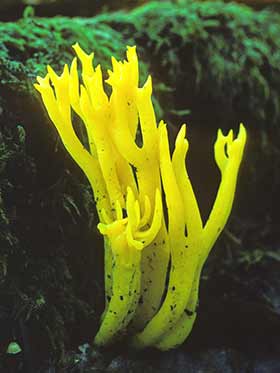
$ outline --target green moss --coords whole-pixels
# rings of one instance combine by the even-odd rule
[[[64,63],[69,63],[73,55],[71,45],[77,41],[88,51],[96,50],[96,58],[98,62],[104,62],[107,67],[112,53],[118,56],[124,44],[120,35],[112,30],[109,26],[99,24],[98,27],[93,27],[92,21],[88,23],[84,20],[72,20],[65,18],[43,19],[45,20],[27,18],[21,20],[17,23],[2,24],[0,23],[1,40],[0,57],[2,61],[13,60],[14,69],[17,70],[16,64],[22,63],[30,78],[34,78],[39,74],[45,74],[45,65],[50,63],[58,68],[58,63],[61,68]]]
[[[155,76],[176,91],[168,95],[166,99],[168,109],[172,107],[178,109],[189,108],[194,111],[200,108],[194,106],[202,103],[208,98],[216,109],[223,108],[222,119],[226,120],[232,116],[234,120],[242,120],[259,125],[278,125],[280,121],[279,105],[280,101],[279,87],[280,83],[280,15],[267,11],[257,12],[245,6],[232,3],[226,4],[220,1],[212,2],[185,2],[179,4],[152,2],[129,13],[119,12],[108,16],[102,15],[98,17],[99,21],[110,25],[123,34],[125,38],[130,39],[132,34],[135,42],[144,49],[145,53],[153,63],[153,71]],[[206,109],[206,117],[211,118],[211,108]]]
[[[78,40],[85,50],[96,52],[96,63],[100,63],[107,68],[110,64],[110,55],[122,58],[125,44],[137,44],[142,58],[151,65],[157,94],[166,112],[185,118],[184,110],[189,109],[193,112],[199,109],[197,104],[209,99],[212,107],[206,108],[205,116],[211,119],[211,111],[214,107],[216,116],[219,108],[223,108],[218,118],[221,122],[232,116],[232,122],[242,120],[260,125],[272,125],[280,123],[279,93],[280,75],[280,42],[278,36],[280,32],[280,15],[267,11],[257,12],[243,5],[220,2],[190,2],[186,1],[176,4],[169,2],[151,2],[135,10],[104,14],[92,19],[71,19],[60,17],[51,19],[27,18],[13,24],[0,24],[1,39],[0,52],[0,61],[8,67],[0,77],[0,83],[13,82],[17,90],[23,85],[24,77],[33,81],[36,75],[44,74],[46,64],[51,64],[57,71],[65,63],[69,63],[73,55],[70,45]],[[144,65],[142,69],[144,77],[148,67]],[[157,102],[159,116],[163,115]],[[11,62],[10,56],[15,60]]]

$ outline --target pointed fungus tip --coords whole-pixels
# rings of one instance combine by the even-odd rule
[[[77,42],[73,44],[72,47],[73,49],[80,48],[79,43]]]

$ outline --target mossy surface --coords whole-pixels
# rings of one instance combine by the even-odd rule
[[[1,298],[14,316],[13,321],[14,327],[23,320],[29,326],[30,340],[41,338],[46,342],[45,349],[53,352],[58,359],[63,357],[64,343],[75,335],[80,339],[85,331],[84,320],[90,321],[92,329],[89,338],[94,334],[95,311],[98,307],[102,310],[102,291],[98,290],[97,279],[102,283],[102,245],[96,237],[92,194],[80,171],[57,142],[57,136],[49,125],[47,117],[33,87],[36,76],[45,74],[47,63],[59,70],[66,63],[72,60],[71,44],[79,40],[84,47],[97,49],[96,58],[108,64],[112,54],[118,54],[122,49],[118,42],[122,37],[114,37],[115,47],[111,47],[110,28],[105,25],[86,34],[78,20],[75,29],[69,20],[58,18],[50,21],[25,19],[17,23],[1,24],[0,60],[1,132],[1,219]],[[37,351],[37,345],[32,344],[33,352],[38,355],[43,351]],[[75,327],[73,321],[80,323],[81,329]]]
[[[194,136],[191,147],[196,149],[197,162],[190,153],[190,173],[194,181],[202,179],[199,200],[209,200],[208,190],[215,188],[216,173],[201,172],[201,160],[212,157],[212,140],[218,127],[225,129],[237,126],[242,119],[249,131],[249,145],[241,175],[234,217],[230,227],[237,236],[240,232],[240,217],[242,212],[260,227],[265,225],[264,214],[274,222],[267,227],[273,230],[273,243],[276,239],[276,224],[279,219],[275,201],[280,187],[279,172],[280,167],[279,144],[280,106],[280,16],[270,12],[256,12],[244,6],[219,2],[186,3],[152,2],[136,10],[102,14],[94,18],[39,18],[28,15],[15,23],[0,23],[0,293],[5,305],[12,308],[14,324],[23,320],[29,330],[31,340],[44,339],[45,347],[62,359],[65,346],[91,340],[97,327],[103,300],[102,278],[103,274],[102,243],[96,231],[96,216],[91,191],[84,176],[65,151],[33,87],[36,76],[45,74],[48,63],[59,73],[65,63],[70,63],[73,57],[71,45],[77,41],[87,52],[95,50],[95,64],[101,63],[104,69],[110,67],[110,57],[123,58],[126,45],[136,44],[141,61],[142,84],[148,70],[152,74],[158,119],[163,118],[171,124],[181,125],[186,120],[193,129]],[[262,246],[272,242],[270,235]],[[255,245],[255,241],[246,241],[250,245]]]
[[[131,11],[124,11],[102,14],[92,19],[80,18],[71,19],[60,17],[45,19],[29,17],[14,23],[3,23],[0,28],[2,45],[0,57],[4,64],[8,64],[7,57],[12,56],[14,60],[11,67],[18,75],[26,73],[28,78],[33,79],[39,74],[44,74],[46,64],[61,68],[64,63],[69,63],[72,57],[71,45],[78,40],[84,50],[94,50],[96,54],[96,63],[101,63],[106,69],[110,64],[110,57],[113,53],[118,58],[123,56],[124,45],[137,44],[140,54],[151,65],[153,76],[160,81],[157,92],[162,92],[163,99],[168,105],[164,112],[185,118],[199,109],[196,103],[204,106],[205,117],[215,113],[214,119],[226,122],[229,127],[240,120],[260,126],[278,125],[280,117],[279,97],[280,73],[280,42],[278,36],[280,32],[280,15],[268,11],[256,12],[246,6],[217,2],[182,2],[176,5],[170,2],[157,3],[153,2]]]
[[[280,63],[280,41],[278,36],[280,31],[280,15],[267,11],[257,12],[245,6],[232,3],[228,4],[218,1],[213,2],[182,2],[176,6],[169,2],[165,2],[160,5],[156,2],[152,2],[129,13],[121,12],[110,15],[100,15],[97,19],[113,27],[128,39],[132,37],[136,44],[144,48],[153,66],[153,73],[171,89],[166,101],[171,105],[167,109],[178,111],[188,108],[192,111],[201,110],[202,105],[207,118],[215,113],[221,123],[224,119],[231,128],[232,123],[241,120],[259,126],[279,125],[280,119],[279,105]],[[205,105],[209,99],[211,104]]]

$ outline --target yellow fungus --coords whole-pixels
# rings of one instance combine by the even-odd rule
[[[104,236],[105,290],[106,306],[101,318],[101,324],[93,343],[97,345],[107,345],[126,330],[136,333],[132,338],[133,345],[138,348],[153,346],[163,350],[174,347],[183,342],[190,332],[195,320],[201,270],[210,250],[224,226],[231,211],[239,168],[246,140],[246,130],[241,124],[238,136],[234,140],[232,130],[225,137],[219,129],[215,149],[215,160],[221,172],[221,181],[217,196],[208,220],[203,227],[197,201],[187,173],[185,162],[189,144],[186,138],[186,125],[182,126],[177,136],[174,152],[170,155],[167,128],[163,121],[157,124],[151,97],[152,93],[152,77],[148,77],[143,87],[139,87],[139,75],[138,60],[135,47],[128,47],[125,61],[118,61],[112,56],[112,70],[107,71],[109,78],[105,82],[111,86],[112,92],[109,98],[102,87],[104,83],[100,65],[93,67],[94,53],[88,54],[76,43],[73,48],[77,56],[73,60],[69,70],[66,64],[61,75],[57,75],[49,65],[45,78],[38,77],[35,87],[40,93],[51,120],[54,124],[66,149],[87,176],[93,191],[99,218],[98,230]],[[88,138],[88,150],[83,146],[73,129],[72,112],[76,113],[84,123]],[[163,198],[167,207],[168,225],[164,219]],[[142,135],[142,145],[136,141],[138,129]],[[81,83],[78,72],[78,61],[82,64]],[[167,277],[168,281],[166,294],[162,300]],[[166,272],[170,260],[170,273]]]

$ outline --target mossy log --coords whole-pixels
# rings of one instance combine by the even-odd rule
[[[246,124],[249,134],[249,143],[241,178],[235,212],[236,216],[244,214],[252,218],[262,218],[264,213],[276,222],[279,216],[275,202],[280,189],[279,171],[280,167],[279,143],[280,107],[280,16],[271,12],[258,12],[241,5],[218,2],[186,3],[152,2],[134,10],[102,14],[93,18],[50,18],[26,17],[15,22],[0,23],[0,263],[1,295],[11,291],[15,298],[7,301],[24,319],[28,315],[33,333],[39,323],[45,324],[44,332],[52,350],[61,353],[67,340],[93,335],[99,319],[92,316],[95,311],[97,316],[102,311],[102,244],[95,230],[95,212],[90,189],[84,177],[63,149],[33,86],[37,75],[44,75],[46,65],[51,64],[57,72],[73,58],[71,45],[77,41],[87,51],[95,51],[95,62],[109,68],[111,55],[121,59],[126,45],[136,44],[143,63],[141,69],[144,77],[148,71],[153,75],[158,117],[163,117],[172,125],[187,121],[193,150],[190,148],[190,174],[199,192],[198,199],[203,201],[203,212],[206,217],[211,197],[215,191],[218,175],[214,173],[214,163],[211,159],[212,145],[209,138],[214,139],[217,127],[225,129],[238,126],[241,120]],[[71,333],[70,328],[82,317],[88,325]],[[76,129],[83,139],[83,130]],[[203,162],[203,168],[211,170],[201,172]]]

